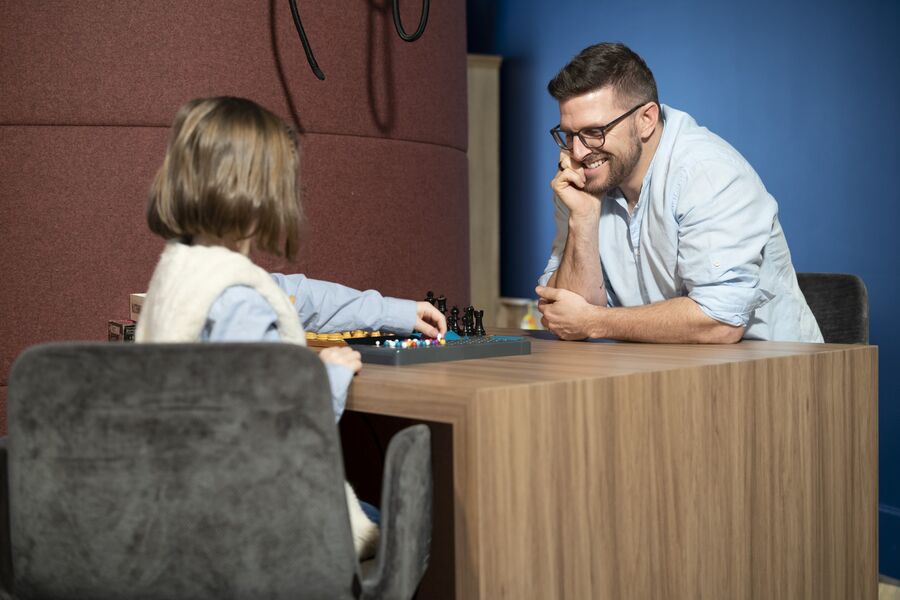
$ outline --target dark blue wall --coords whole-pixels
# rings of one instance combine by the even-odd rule
[[[742,3],[701,0],[628,2],[501,0],[469,0],[469,52],[502,54],[501,209],[502,295],[532,298],[534,283],[545,265],[554,231],[549,185],[559,155],[547,131],[558,122],[557,105],[546,92],[546,82],[580,49],[598,41],[622,41],[644,57],[656,77],[662,102],[685,111],[735,146],[753,164],[780,206],[780,215],[798,271],[854,272],[864,278],[870,294],[871,340],[880,351],[880,566],[883,573],[900,578],[900,368],[900,326],[894,312],[900,292],[896,271],[900,254],[900,52],[900,4],[895,0],[855,2],[766,0]]]

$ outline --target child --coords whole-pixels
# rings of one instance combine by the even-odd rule
[[[247,258],[252,245],[266,252],[291,258],[296,254],[301,213],[296,185],[298,161],[297,145],[287,126],[271,112],[246,99],[222,97],[189,101],[176,114],[165,158],[150,190],[147,216],[150,229],[168,241],[151,279],[135,336],[137,342],[243,342],[276,341],[306,345],[304,328],[317,331],[376,329],[403,334],[415,330],[432,337],[447,332],[443,315],[428,303],[384,297],[374,290],[362,292],[333,283],[309,279],[301,275],[269,274]],[[351,378],[361,369],[360,354],[348,347],[323,349],[319,355],[327,370],[336,419],[341,416]],[[377,540],[377,526],[364,515],[352,489],[346,485],[356,552],[362,557],[372,554]]]

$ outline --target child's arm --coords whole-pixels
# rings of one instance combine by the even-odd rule
[[[362,366],[360,353],[348,347],[329,347],[320,351],[319,357],[325,365],[329,380],[333,407],[336,421],[340,419],[344,409],[349,386],[355,373],[359,372]]]
[[[379,330],[395,333],[405,333],[420,331],[431,336],[446,332],[446,320],[434,307],[426,303],[387,297],[374,290],[361,291],[335,283],[311,279],[301,275],[272,274],[273,278],[286,293],[293,297],[301,322],[306,330],[321,332],[345,331],[358,329]]]

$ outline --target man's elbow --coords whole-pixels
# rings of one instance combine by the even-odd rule
[[[703,343],[718,344],[733,344],[739,342],[743,337],[746,328],[743,326],[735,326],[723,323],[716,323],[707,333],[707,338]]]

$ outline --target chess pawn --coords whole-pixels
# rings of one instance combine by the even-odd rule
[[[433,291],[428,291],[424,300],[433,306],[435,306],[436,302]]]
[[[446,315],[447,311],[447,299],[443,294],[438,297],[437,302],[437,307],[440,312]]]
[[[475,335],[480,336],[487,335],[483,326],[483,320],[484,310],[475,311]]]

